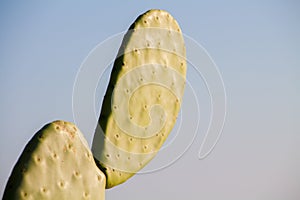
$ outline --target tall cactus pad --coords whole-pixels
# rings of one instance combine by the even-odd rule
[[[185,85],[186,73],[186,69],[185,46],[182,34],[178,24],[172,16],[165,11],[159,10],[150,10],[137,18],[125,35],[117,57],[114,63],[108,87],[103,102],[98,124],[93,142],[92,151],[96,159],[98,165],[107,176],[106,188],[110,188],[125,181],[146,165],[156,154],[159,150],[174,126],[180,107]]]
[[[45,126],[35,134],[26,146],[15,166],[10,176],[6,186],[3,198],[5,200],[24,199],[28,199],[32,200],[37,199],[42,200],[49,199],[93,199],[104,200],[105,182],[105,175],[99,170],[94,161],[92,154],[89,149],[87,143],[82,134],[72,123],[61,121],[56,121]]]

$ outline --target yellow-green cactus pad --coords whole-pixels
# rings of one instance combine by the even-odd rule
[[[82,134],[74,124],[62,121],[56,121],[45,126],[35,134],[26,146],[15,166],[10,176],[6,186],[3,198],[5,200],[51,200],[56,199],[60,200],[91,199],[104,200],[105,183],[106,179],[104,174],[98,168],[95,163],[91,152],[88,147],[87,143]]]
[[[107,177],[106,188],[110,188],[125,181],[146,165],[156,154],[159,150],[174,126],[180,107],[184,91],[186,75],[186,60],[184,40],[181,31],[177,22],[168,12],[161,10],[150,10],[137,18],[125,35],[117,57],[114,63],[108,87],[102,104],[102,108],[95,136],[93,142],[92,150],[97,164]]]

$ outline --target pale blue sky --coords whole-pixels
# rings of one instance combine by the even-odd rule
[[[107,1],[103,3],[92,1],[41,2],[32,0],[22,3],[14,1],[0,1],[0,125],[1,129],[0,152],[0,196],[2,196],[6,181],[15,162],[22,151],[24,146],[36,131],[46,123],[56,119],[74,121],[72,110],[72,94],[75,78],[81,64],[91,50],[98,44],[113,35],[127,29],[138,15],[152,8],[164,9],[170,12],[178,21],[184,33],[193,38],[206,49],[219,68],[225,84],[228,100],[226,124],[221,139],[210,156],[202,161],[197,159],[198,152],[203,135],[199,134],[191,147],[182,158],[169,167],[156,173],[135,176],[126,183],[108,191],[106,200],[127,199],[198,199],[217,200],[221,199],[242,200],[296,200],[300,199],[300,122],[300,36],[300,5],[298,1],[231,1],[195,1],[189,0],[172,2],[152,1]],[[182,111],[184,119],[193,123],[193,109],[189,107]],[[202,84],[199,78],[199,82],[191,80],[195,88]]]

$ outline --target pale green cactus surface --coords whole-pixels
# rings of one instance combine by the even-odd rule
[[[92,151],[98,166],[105,174],[107,179],[106,188],[110,188],[124,182],[144,167],[157,153],[162,146],[175,124],[179,112],[184,91],[186,76],[186,55],[184,41],[179,25],[176,21],[168,12],[161,10],[151,10],[139,16],[131,26],[125,35],[117,57],[114,63],[108,87],[103,101],[97,129],[93,142]]]
[[[55,121],[45,126],[35,134],[26,146],[24,150],[12,171],[5,189],[3,200],[39,200],[54,199],[61,200],[91,199],[104,200],[105,196],[105,184],[106,178],[104,174],[99,170],[94,161],[93,156],[82,134],[74,124],[62,121]]]

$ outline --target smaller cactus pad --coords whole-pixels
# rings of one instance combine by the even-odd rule
[[[37,200],[55,199],[59,200],[91,199],[104,200],[104,196],[106,177],[98,168],[95,163],[91,152],[88,147],[87,143],[79,129],[72,123],[61,121],[55,121],[45,126],[35,134],[26,146],[15,166],[10,176],[6,186],[3,198],[5,200],[28,200]]]

